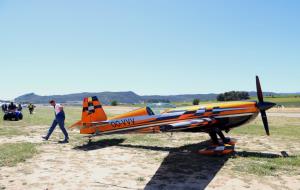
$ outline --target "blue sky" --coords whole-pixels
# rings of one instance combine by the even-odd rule
[[[184,1],[166,0],[136,1],[132,0],[82,1],[37,1],[8,1],[0,0],[0,46],[1,86],[0,99],[9,99],[30,92],[34,92],[41,95],[62,94],[81,92],[120,91],[133,91],[141,95],[152,94],[217,93],[232,90],[255,90],[255,75],[260,75],[263,91],[288,92],[299,92],[300,73],[300,34],[300,1],[275,0],[252,1],[223,1],[219,0],[207,1],[193,0]]]

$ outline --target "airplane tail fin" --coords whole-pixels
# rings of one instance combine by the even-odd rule
[[[81,120],[77,122],[68,128],[72,128],[76,126],[89,126],[95,123],[107,120],[107,117],[102,107],[102,105],[96,96],[92,96],[94,97],[90,97],[84,98],[83,103],[82,115]]]
[[[96,96],[94,96],[92,97],[84,98],[83,103],[82,117],[81,119],[83,123],[89,123],[94,122],[107,120],[107,117],[104,111],[100,102]]]

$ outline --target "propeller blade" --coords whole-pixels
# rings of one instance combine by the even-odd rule
[[[263,102],[263,95],[260,83],[259,77],[257,75],[256,77],[256,81],[257,95],[259,102],[259,103]]]
[[[269,128],[267,116],[265,110],[262,110],[260,111],[263,122],[264,127],[267,135],[269,136],[270,135],[269,130]]]

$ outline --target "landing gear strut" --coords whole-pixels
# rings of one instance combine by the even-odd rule
[[[222,131],[218,128],[214,128],[213,130],[209,132],[209,134],[213,143],[217,145],[224,144],[226,144],[230,142],[230,138],[225,137]],[[223,143],[219,143],[221,142],[218,140],[217,134],[220,137]]]
[[[92,137],[90,137],[92,136],[88,137],[88,143],[89,145],[92,141]]]

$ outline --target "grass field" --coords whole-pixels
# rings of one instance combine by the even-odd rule
[[[28,110],[26,109],[23,110],[24,119],[20,121],[15,122],[7,121],[2,120],[3,116],[3,112],[0,113],[0,126],[18,126],[22,127],[38,125],[50,125],[53,120],[54,116],[54,112],[50,106],[48,107],[43,106],[39,106],[35,109],[34,114],[30,115]],[[80,119],[81,113],[82,108],[78,106],[78,107],[73,106],[75,107],[66,107],[65,110],[67,118],[66,119],[66,125],[68,125],[75,121]]]
[[[300,167],[300,156],[296,155],[298,156],[282,157],[269,158],[259,157],[245,157],[243,158],[239,157],[239,159],[234,162],[234,166],[233,169],[242,173],[248,174],[252,174],[258,176],[279,176],[283,174],[286,175],[299,175],[300,173],[299,171]]]
[[[14,166],[18,163],[20,162],[24,162],[25,160],[33,157],[37,152],[36,145],[31,143],[12,143],[14,144],[8,143],[4,143],[6,144],[0,144],[0,167],[3,166]]]
[[[300,135],[300,118],[277,117],[269,117],[268,116],[271,133],[270,131],[272,137],[280,138],[288,140],[298,140]],[[255,121],[254,121],[242,127],[239,127],[233,130],[232,131],[231,133],[239,135],[254,135],[252,136],[258,135],[260,136],[265,135],[265,131],[259,116],[258,117]]]
[[[268,97],[264,97],[264,101],[267,101],[276,103],[278,105],[283,105],[285,107],[300,107],[300,96],[280,96],[270,97],[266,96]],[[258,98],[254,97],[250,99],[256,100]]]
[[[264,101],[267,101],[276,103],[277,105],[281,105],[285,107],[300,107],[300,96],[273,96],[275,97],[266,96],[265,98],[264,96]],[[187,106],[192,105],[192,101],[190,102],[172,102],[174,105],[179,106]],[[201,101],[200,99],[200,104],[212,103],[217,102],[216,100],[208,101]],[[257,100],[257,97],[251,97],[250,100]]]

